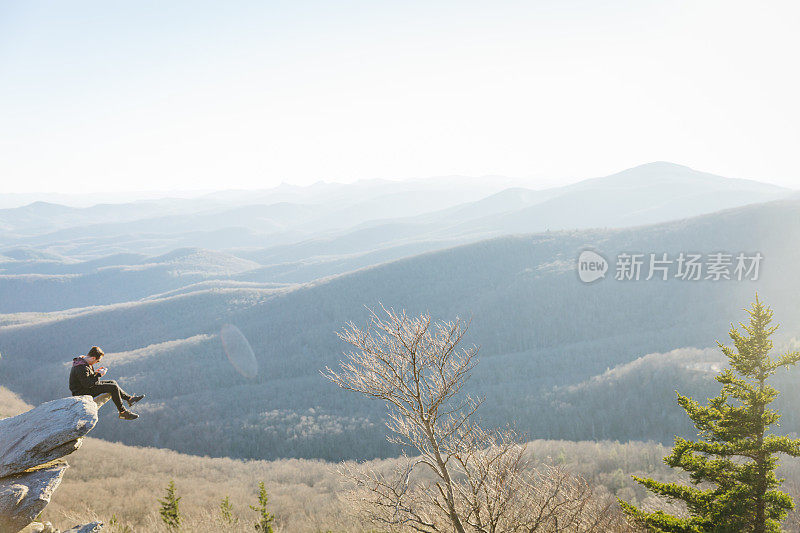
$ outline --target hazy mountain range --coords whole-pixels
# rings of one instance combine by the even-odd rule
[[[633,226],[687,217],[731,207],[792,196],[794,191],[752,181],[727,179],[668,163],[651,163],[602,178],[589,179],[568,186],[537,191],[515,187],[495,191],[509,180],[502,178],[473,179],[445,178],[399,182],[378,180],[348,184],[319,184],[308,187],[281,186],[272,190],[246,193],[236,191],[190,199],[169,199],[75,208],[38,202],[24,207],[0,210],[0,292],[10,296],[0,301],[0,312],[45,311],[128,301],[210,279],[270,283],[299,283],[437,249],[502,235],[566,229]],[[208,265],[196,259],[207,255]]]
[[[800,200],[789,190],[746,180],[732,180],[665,163],[656,163],[542,192],[511,187],[469,200],[453,190],[451,206],[441,201],[458,182],[427,189],[432,201],[419,203],[421,191],[391,190],[392,183],[361,184],[350,194],[344,185],[326,191],[293,189],[273,203],[233,205],[243,197],[234,192],[196,211],[147,213],[140,218],[62,227],[65,211],[37,204],[36,223],[14,222],[12,210],[0,211],[3,223],[0,334],[0,382],[34,404],[66,393],[67,361],[93,344],[105,347],[112,376],[131,390],[149,393],[136,426],[106,420],[94,433],[127,443],[169,447],[188,453],[258,458],[293,457],[358,458],[397,454],[384,438],[382,407],[340,391],[320,377],[320,369],[337,364],[344,347],[333,334],[348,320],[364,323],[367,306],[385,305],[444,318],[466,317],[472,320],[468,341],[481,345],[481,361],[466,392],[487,396],[482,415],[491,424],[513,423],[532,438],[664,438],[688,428],[643,389],[644,377],[671,367],[675,383],[660,382],[670,390],[707,384],[708,347],[720,340],[758,290],[782,322],[781,343],[798,334],[800,282],[791,274],[800,257]],[[605,279],[584,285],[575,273],[576,257],[591,247],[611,261],[621,253],[761,253],[764,257],[758,281],[615,280],[612,266]],[[217,334],[228,323],[238,326],[251,343],[259,365],[259,376],[250,380],[235,373]],[[620,399],[617,425],[599,427],[613,390]],[[183,248],[214,236],[221,241],[212,249]],[[166,201],[170,209],[185,209],[192,200]],[[647,358],[689,346],[697,350]]]

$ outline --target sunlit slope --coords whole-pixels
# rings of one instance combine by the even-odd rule
[[[560,387],[546,394],[530,398],[538,411],[547,415],[530,421],[536,434],[545,437],[554,433],[569,439],[600,439],[611,438],[623,441],[645,438],[670,443],[675,434],[690,437],[697,431],[683,409],[676,402],[676,391],[701,401],[719,394],[721,386],[714,378],[727,365],[727,360],[719,348],[696,349],[684,348],[665,353],[649,354],[629,363],[617,366],[578,384]],[[772,428],[776,434],[800,433],[800,391],[796,385],[800,377],[800,369],[796,368],[787,371],[780,371],[770,382],[781,392],[773,405],[782,416],[779,426]],[[775,348],[776,354],[799,348],[795,340]],[[733,344],[728,337],[718,339],[729,346]]]
[[[800,311],[796,305],[799,289],[793,266],[799,261],[800,202],[784,201],[726,211],[679,222],[613,231],[556,232],[499,238],[408,258],[288,289],[239,289],[211,290],[144,302],[117,305],[32,323],[0,328],[0,379],[27,401],[36,402],[64,394],[68,359],[97,343],[109,352],[125,352],[151,346],[146,356],[108,357],[112,372],[127,387],[150,394],[137,424],[104,424],[98,435],[137,444],[153,444],[190,452],[243,457],[359,457],[397,453],[384,442],[379,406],[340,392],[320,376],[319,370],[338,361],[343,347],[334,334],[348,319],[364,324],[367,314],[364,306],[384,305],[446,317],[461,316],[472,320],[468,341],[481,345],[481,362],[467,390],[488,396],[483,415],[491,423],[513,422],[536,438],[544,429],[535,421],[547,418],[534,398],[558,385],[575,384],[646,354],[690,346],[707,347],[724,338],[730,323],[738,319],[757,289],[784,324],[784,334],[796,333]],[[613,260],[620,251],[645,253],[714,252],[760,252],[764,256],[760,281],[614,281]],[[247,380],[232,370],[216,334],[224,323],[236,324],[251,342],[261,370],[256,380]],[[587,246],[595,247],[613,262],[606,279],[587,285],[580,282],[574,269],[575,257]],[[591,438],[575,434],[574,425],[569,428],[571,438]]]

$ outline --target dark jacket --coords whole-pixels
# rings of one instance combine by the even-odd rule
[[[91,394],[90,390],[98,381],[100,377],[88,363],[81,357],[73,358],[73,363],[70,374],[69,381],[69,388],[73,395],[78,395]]]

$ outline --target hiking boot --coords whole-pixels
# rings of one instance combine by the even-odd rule
[[[130,407],[131,406],[143,399],[146,395],[142,394],[140,395],[131,396],[127,401]]]
[[[137,414],[127,410],[124,410],[119,412],[119,417],[120,419],[129,420],[134,420],[138,418],[140,416]]]

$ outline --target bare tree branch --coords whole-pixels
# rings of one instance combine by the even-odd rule
[[[512,430],[489,433],[471,420],[482,402],[460,394],[477,362],[478,347],[460,347],[468,326],[462,320],[436,321],[427,313],[414,317],[381,306],[381,315],[370,309],[369,323],[363,330],[349,321],[337,336],[352,347],[336,371],[328,368],[322,374],[341,387],[386,402],[388,409],[387,426],[391,433],[389,440],[406,447],[416,458],[404,457],[402,463],[387,475],[354,465],[344,465],[342,473],[354,489],[349,494],[364,519],[392,531],[414,531],[424,533],[504,533],[625,531],[625,525],[611,509],[612,500],[596,498],[585,481],[561,469],[547,467],[532,469],[525,459],[525,449]]]

